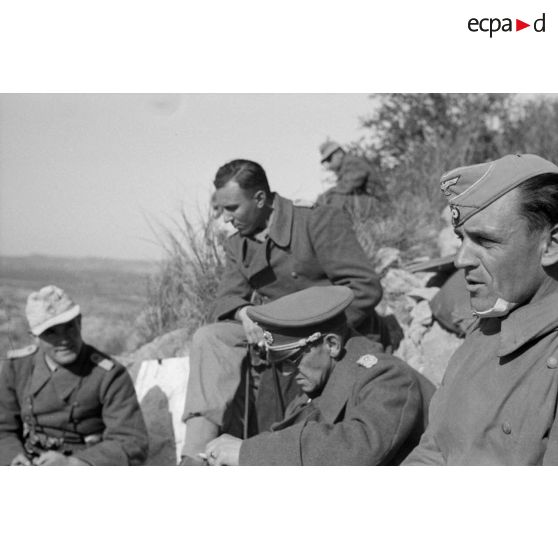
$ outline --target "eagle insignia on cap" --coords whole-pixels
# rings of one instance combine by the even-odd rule
[[[372,368],[378,361],[377,357],[371,354],[367,354],[365,355],[364,355],[358,359],[357,364],[366,368]]]
[[[444,195],[449,196],[452,192],[448,191],[449,188],[454,185],[458,182],[461,176],[460,175],[444,181],[443,181],[440,188]]]
[[[460,217],[460,213],[459,209],[455,206],[450,206],[451,215],[452,219],[452,224],[454,225],[458,222]]]
[[[273,336],[272,335],[269,331],[264,331],[263,334],[264,340],[267,345],[270,346],[273,344],[274,340]]]

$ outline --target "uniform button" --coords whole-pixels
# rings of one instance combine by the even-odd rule
[[[507,435],[511,434],[512,428],[511,430],[511,426],[508,422],[504,422],[503,424],[502,422],[502,431]]]
[[[297,277],[298,279],[298,274],[294,271],[292,271],[291,274],[292,277],[296,279]]]
[[[555,357],[550,357],[547,361],[547,367],[553,369],[557,368],[558,366],[558,359]]]

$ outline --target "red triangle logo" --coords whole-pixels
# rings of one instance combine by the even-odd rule
[[[516,19],[516,31],[519,31],[526,28],[530,26],[531,25],[522,21],[523,20]]]

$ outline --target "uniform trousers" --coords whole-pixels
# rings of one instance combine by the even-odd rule
[[[190,368],[183,421],[196,416],[201,416],[222,428],[230,407],[241,384],[242,375],[249,363],[248,344],[243,327],[240,323],[231,321],[223,321],[204,326],[198,329],[193,337],[190,354]]]

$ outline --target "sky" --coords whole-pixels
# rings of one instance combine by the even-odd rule
[[[363,135],[358,119],[372,111],[373,103],[366,94],[37,94],[0,94],[0,255],[26,255],[36,253],[61,256],[155,259],[163,254],[151,227],[170,223],[182,206],[194,220],[207,208],[214,175],[220,165],[234,158],[246,158],[258,161],[266,170],[272,189],[290,198],[314,199],[327,185],[327,173],[320,167],[318,147],[328,136],[342,143],[356,140]]]

